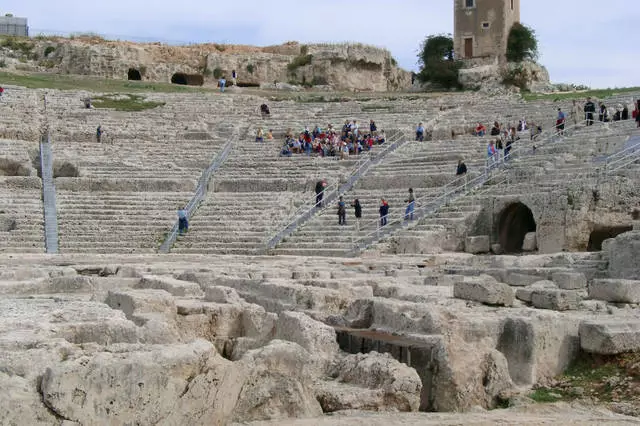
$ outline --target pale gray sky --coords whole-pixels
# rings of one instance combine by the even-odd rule
[[[213,0],[2,0],[0,12],[28,18],[33,36],[44,29],[65,32],[90,32],[141,40],[150,39],[168,42],[197,42],[208,41],[222,43],[269,45],[292,40],[308,43],[353,41],[387,47],[405,69],[416,69],[416,53],[421,42],[428,34],[453,32],[453,0],[340,0],[244,0],[240,2]],[[538,35],[541,55],[540,62],[549,69],[552,81],[585,84],[595,88],[633,86],[640,86],[637,29],[640,19],[640,10],[636,0],[522,0],[522,22],[534,28]]]

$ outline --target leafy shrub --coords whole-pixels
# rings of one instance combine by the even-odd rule
[[[226,50],[226,46],[221,44],[215,43],[214,46],[215,49],[220,52],[224,52]]]
[[[6,60],[4,59],[0,59],[0,68],[6,68],[7,66]]]
[[[521,62],[525,60],[536,60],[538,56],[538,43],[534,30],[520,23],[515,23],[510,30],[507,43],[507,60],[510,62]]]
[[[459,71],[462,67],[462,63],[454,59],[454,49],[453,38],[449,35],[440,34],[438,35],[431,35],[426,38],[422,45],[420,52],[418,56],[421,69],[417,76],[421,82],[429,82],[447,89],[456,88],[460,88],[459,77]]]
[[[44,51],[44,57],[48,57],[51,53],[55,52],[56,48],[57,47],[51,46],[47,46]]]
[[[249,64],[246,66],[246,70],[249,74],[253,74],[255,70],[255,66],[253,64]]]
[[[308,53],[308,46],[306,45],[302,45],[300,49],[300,55],[302,56],[306,56]]]
[[[217,79],[221,78],[223,75],[223,71],[220,67],[216,67],[213,71],[213,77]]]
[[[34,43],[28,38],[24,37],[12,36],[7,36],[0,42],[0,46],[7,48],[11,50],[16,51],[28,56],[32,55],[34,47]]]
[[[391,56],[390,62],[393,67],[396,67],[398,64],[396,59],[392,57]]]
[[[299,68],[300,67],[305,66],[311,64],[313,59],[313,55],[309,54],[305,54],[307,55],[301,55],[294,58],[292,62],[287,65],[288,71],[292,72]]]

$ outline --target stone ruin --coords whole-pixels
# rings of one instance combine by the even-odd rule
[[[515,97],[485,98],[476,94],[456,94],[441,98],[378,98],[340,103],[273,101],[256,96],[208,94],[148,94],[148,99],[167,102],[162,108],[132,113],[84,109],[77,103],[84,93],[49,91],[48,111],[37,109],[40,92],[11,87],[3,100],[0,157],[12,172],[0,176],[0,383],[1,424],[57,425],[126,424],[322,424],[334,421],[344,424],[458,424],[473,421],[538,424],[544,420],[567,424],[638,424],[636,420],[600,408],[563,405],[531,407],[522,394],[561,373],[580,353],[615,354],[640,350],[640,232],[634,212],[638,207],[637,131],[631,121],[583,127],[522,154],[477,189],[467,192],[351,257],[354,242],[374,224],[381,195],[392,204],[392,221],[401,219],[406,188],[415,188],[419,209],[438,189],[451,184],[457,159],[465,159],[471,180],[482,172],[487,139],[468,136],[476,122],[511,121],[525,115],[531,121],[548,123],[557,105],[543,100],[527,104]],[[333,207],[318,211],[270,251],[264,244],[304,210],[318,178],[345,183],[362,159],[335,160],[302,156],[279,158],[277,143],[257,144],[252,139],[256,127],[273,128],[275,134],[309,125],[340,124],[346,117],[366,124],[371,117],[390,134],[399,134],[397,149],[390,153],[377,146],[372,155],[379,159],[344,196],[361,200],[365,217],[358,232],[351,218],[339,229]],[[55,160],[75,172],[55,177],[60,254],[45,254],[42,187],[34,162],[33,122],[47,117]],[[201,173],[231,139],[233,150],[214,176],[185,236],[179,237],[168,255],[156,253],[174,222],[176,211],[190,200]],[[624,168],[601,174],[602,159],[627,151]],[[428,123],[429,141],[415,143],[410,135],[417,122]],[[106,143],[98,145],[93,137],[96,122],[104,127]],[[266,101],[272,114],[266,123],[256,111]],[[485,411],[511,404],[510,410]]]

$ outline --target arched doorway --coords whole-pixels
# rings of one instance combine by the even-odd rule
[[[176,73],[172,75],[171,79],[171,83],[175,84],[184,85],[188,85],[187,79],[187,75],[183,73]]]
[[[591,252],[602,251],[602,243],[607,239],[613,238],[623,233],[628,232],[633,230],[633,226],[598,226],[591,232],[588,244],[587,251]]]
[[[498,224],[498,230],[499,242],[505,253],[521,253],[524,240],[526,233],[535,232],[537,228],[532,211],[524,204],[519,202],[508,206],[500,213]]]
[[[129,68],[128,73],[128,80],[139,81],[143,79],[139,70],[135,68]]]

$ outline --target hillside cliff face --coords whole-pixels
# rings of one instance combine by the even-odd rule
[[[18,43],[1,43],[0,60],[4,60],[7,67],[28,71],[45,71],[57,73],[98,76],[116,79],[127,79],[130,69],[139,71],[143,80],[168,82],[175,72],[205,75],[205,82],[214,82],[219,75],[224,75],[230,80],[232,70],[237,70],[239,84],[252,85],[279,82],[303,85],[321,85],[330,86],[337,90],[397,91],[409,88],[411,83],[410,73],[399,68],[388,50],[357,44],[317,44],[303,45],[293,42],[278,46],[261,47],[209,44],[185,46],[171,46],[154,43],[141,44],[129,42],[103,40],[99,38],[39,38],[35,39],[23,39]]]

